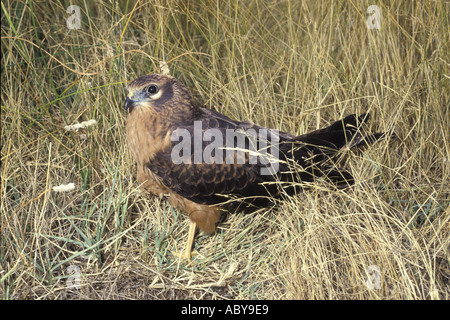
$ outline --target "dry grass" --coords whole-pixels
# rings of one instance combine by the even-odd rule
[[[450,299],[449,235],[450,160],[449,63],[449,2],[440,1],[393,1],[388,3],[361,1],[216,1],[158,1],[140,2],[80,1],[82,25],[80,30],[68,30],[66,25],[68,1],[4,1],[1,10],[1,119],[0,296],[4,299],[211,299]],[[188,220],[164,201],[152,199],[137,189],[134,165],[126,147],[124,107],[125,83],[139,75],[158,71],[158,61],[176,59],[168,63],[172,73],[193,90],[196,100],[233,117],[300,134],[351,113],[371,112],[373,131],[394,128],[400,139],[392,144],[382,143],[359,154],[351,153],[346,164],[357,179],[357,186],[344,192],[320,183],[308,192],[287,200],[276,208],[266,208],[254,214],[231,214],[214,236],[197,238],[195,266],[183,266],[170,252],[182,248],[186,240]],[[377,3],[381,10],[381,30],[366,28],[367,7]],[[64,126],[94,118],[98,124],[75,132],[64,130]],[[75,182],[75,190],[62,193],[51,191],[53,186]],[[365,282],[378,280],[367,269],[374,265],[379,269],[380,285],[370,288]]]

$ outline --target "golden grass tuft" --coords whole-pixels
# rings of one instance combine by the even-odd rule
[[[0,296],[4,299],[441,299],[450,299],[450,210],[449,15],[448,1],[420,2],[400,0],[390,2],[274,1],[157,1],[93,1],[80,3],[81,29],[67,29],[69,1],[26,2],[5,0],[1,6],[1,113]],[[149,197],[138,189],[133,162],[126,146],[124,101],[126,83],[139,75],[158,71],[160,61],[166,61],[172,73],[192,90],[196,101],[238,119],[249,119],[257,124],[301,134],[351,113],[371,112],[371,130],[386,131],[394,128],[399,140],[389,144],[383,141],[369,150],[349,154],[346,164],[358,183],[350,190],[336,190],[323,182],[273,208],[264,208],[252,214],[230,214],[214,236],[198,236],[193,267],[181,264],[170,252],[182,248],[186,240],[188,220],[165,201]],[[374,4],[380,7],[381,29],[367,29],[367,7]],[[64,127],[94,119],[97,124],[67,132]],[[75,190],[54,193],[52,187],[74,183]]]

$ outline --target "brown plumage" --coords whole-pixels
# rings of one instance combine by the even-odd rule
[[[367,113],[359,117],[351,115],[323,129],[299,136],[267,129],[249,122],[235,121],[213,110],[198,107],[192,104],[190,93],[184,85],[173,77],[157,74],[140,77],[129,84],[126,105],[128,111],[127,126],[127,137],[129,148],[137,164],[137,179],[139,184],[153,194],[159,196],[167,196],[171,205],[187,213],[192,223],[186,248],[182,257],[189,259],[196,227],[207,233],[214,232],[222,209],[234,204],[268,205],[273,199],[301,191],[305,184],[313,182],[318,178],[322,177],[338,185],[347,185],[353,183],[353,178],[349,173],[337,167],[333,161],[338,151],[344,147],[364,146],[385,137],[384,132],[363,137],[360,131],[362,124],[368,120]],[[187,141],[187,156],[183,153],[183,161],[174,161],[174,156],[180,155],[173,152],[183,139],[178,133],[180,130],[194,138]],[[242,137],[243,144],[240,149],[231,149],[225,144],[228,132],[235,133],[237,141]],[[200,131],[202,138],[212,131],[216,134],[213,139],[202,139],[199,144],[195,145],[195,137]],[[212,152],[206,152],[213,141],[222,147]],[[199,149],[202,156],[200,163],[194,156]],[[265,132],[266,136],[252,135],[251,132]],[[222,135],[223,141],[217,140],[217,135]],[[243,145],[246,152],[239,152]]]

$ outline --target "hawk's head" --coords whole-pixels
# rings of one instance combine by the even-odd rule
[[[156,111],[161,111],[165,109],[178,108],[185,106],[190,106],[190,95],[186,87],[176,79],[166,75],[153,74],[151,75],[146,75],[133,80],[128,86],[128,95],[125,104],[125,108],[130,112],[139,107],[148,107],[152,108]]]

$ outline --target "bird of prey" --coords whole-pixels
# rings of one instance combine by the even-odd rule
[[[345,186],[354,183],[350,173],[338,167],[334,160],[341,149],[364,146],[389,136],[381,132],[365,136],[361,132],[363,124],[369,119],[368,114],[347,116],[325,128],[299,136],[262,127],[247,121],[236,121],[214,110],[197,106],[192,102],[189,90],[176,78],[166,75],[153,74],[140,77],[129,83],[125,107],[128,112],[126,129],[128,146],[137,164],[137,181],[143,188],[160,197],[167,196],[170,204],[186,213],[191,221],[186,247],[181,257],[190,261],[192,246],[197,228],[208,234],[214,232],[222,211],[236,204],[251,206],[266,206],[276,199],[301,191],[307,184],[323,178],[339,186]]]

